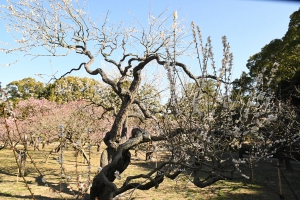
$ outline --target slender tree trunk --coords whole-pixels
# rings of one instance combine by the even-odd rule
[[[28,141],[28,137],[26,133],[24,136],[24,141],[23,142],[24,146],[24,150],[27,151],[28,147],[27,143]]]
[[[19,159],[19,165],[20,167],[19,172],[19,176],[21,177],[25,176],[26,164],[26,156],[27,158],[26,153],[26,151],[18,151]]]
[[[290,160],[290,158],[285,155],[284,150],[285,150],[284,148],[280,148],[278,151],[278,160],[280,165],[282,165],[284,162],[287,171],[293,172],[293,170]]]
[[[292,172],[293,172],[293,169],[289,158],[287,157],[284,158],[286,169],[287,171]]]
[[[240,157],[242,160],[243,156],[244,150],[242,146],[238,151],[239,155],[239,159]]]

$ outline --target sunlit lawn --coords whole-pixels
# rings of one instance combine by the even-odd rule
[[[175,180],[166,179],[157,189],[154,188],[147,191],[131,190],[122,195],[126,199],[148,199],[152,200],[183,199],[264,199],[279,199],[279,192],[277,170],[275,165],[276,161],[268,162],[259,163],[254,172],[254,183],[246,179],[240,179],[232,181],[220,181],[213,185],[205,188],[197,188],[190,182],[188,175],[181,175]],[[60,178],[60,165],[56,160],[59,155],[59,152],[50,156],[47,163],[45,163],[47,156],[54,145],[48,145],[45,150],[33,151],[33,147],[29,147],[29,152],[32,156],[37,167],[47,180],[49,188],[39,178],[39,174],[28,157],[27,160],[26,180],[33,192],[36,199],[74,199],[74,195],[78,191],[76,177],[80,174],[83,180],[87,180],[87,175],[88,169],[81,155],[78,158],[78,164],[77,173],[75,169],[76,163],[73,148],[64,151],[64,157],[65,177],[70,176],[71,180],[66,185],[66,179]],[[18,172],[12,150],[8,149],[4,149],[0,151],[0,199],[31,199],[31,195],[25,186],[23,179],[17,176]],[[283,194],[286,199],[296,199],[295,194],[300,198],[300,165],[297,163],[293,163],[294,173],[288,173],[281,167],[287,181],[282,177]],[[144,152],[140,152],[137,158],[133,156],[132,162],[128,169],[121,174],[121,180],[115,182],[120,186],[125,179],[127,175],[134,175],[145,172],[156,164],[154,161],[144,162],[145,157]],[[92,158],[91,159],[92,167],[91,171],[92,177],[97,171],[100,153],[96,151],[96,147],[93,147],[91,151]],[[63,184],[59,184],[61,180]],[[84,197],[88,198],[88,194]],[[71,188],[76,191],[71,191]],[[295,196],[292,192],[293,189]]]

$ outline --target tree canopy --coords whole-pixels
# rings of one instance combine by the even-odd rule
[[[44,96],[45,92],[45,88],[43,83],[35,80],[34,78],[29,77],[21,80],[10,82],[6,87],[6,89],[9,95],[9,99],[15,102],[16,104],[19,100],[23,99],[25,100],[31,98],[31,97],[36,98],[40,98]]]
[[[71,76],[66,76],[66,77],[54,81],[54,82],[46,84],[35,80],[35,79],[30,77],[19,80],[13,81],[8,84],[5,89],[7,91],[10,100],[16,103],[20,100],[26,100],[32,97],[36,99],[43,98],[53,101],[63,103],[68,101],[72,101],[82,99],[91,99],[95,98],[95,91],[100,90],[101,86],[99,82],[94,79],[85,77],[83,78]]]
[[[299,56],[300,48],[299,43],[300,45],[300,29],[299,25],[300,19],[300,9],[291,14],[288,29],[284,36],[280,39],[274,39],[268,44],[263,47],[260,52],[250,57],[248,61],[247,66],[250,71],[250,75],[255,76],[260,70],[261,72],[263,68],[267,68],[266,69],[265,73],[269,73],[272,68],[274,63],[276,62],[279,64],[279,68],[276,74],[276,78],[277,82],[284,80],[289,79],[299,70],[300,62]]]
[[[76,100],[81,99],[90,99],[95,98],[96,93],[98,93],[94,91],[100,90],[101,86],[99,82],[94,79],[85,77],[83,78],[71,76],[66,76],[66,77],[56,80],[52,83],[48,84],[46,87],[45,98],[49,99],[48,100],[62,103],[64,102]]]
[[[278,65],[278,69],[274,75],[275,80],[274,84],[267,86],[268,80],[264,78],[264,88],[271,88],[275,91],[281,81],[290,81],[294,77],[296,73],[300,71],[300,28],[299,24],[300,20],[300,8],[299,10],[290,15],[290,20],[287,32],[285,34],[282,38],[272,40],[269,44],[265,45],[261,50],[261,51],[251,56],[247,62],[247,67],[250,73],[241,75],[240,81],[244,88],[249,87],[249,84],[253,83],[256,76],[262,71],[263,71],[266,78],[273,69],[274,65]],[[287,92],[287,89],[283,89],[282,92]],[[289,93],[295,93],[295,90],[288,92]],[[291,96],[286,94],[283,95],[283,97]]]

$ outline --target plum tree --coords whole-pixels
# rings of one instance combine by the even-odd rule
[[[111,129],[105,133],[104,142],[107,147],[101,154],[100,165],[103,169],[94,178],[90,190],[90,199],[111,199],[131,189],[147,190],[153,187],[157,187],[163,182],[165,177],[173,179],[183,173],[189,175],[192,183],[198,187],[205,187],[223,179],[231,179],[237,176],[249,177],[240,170],[239,165],[247,161],[235,159],[234,149],[240,148],[243,141],[247,140],[257,147],[259,158],[270,156],[269,148],[273,142],[270,136],[261,131],[263,127],[276,122],[279,106],[275,101],[273,92],[261,86],[270,84],[273,80],[272,76],[268,79],[268,83],[264,83],[263,73],[257,73],[256,80],[247,99],[232,94],[231,72],[233,63],[233,58],[226,36],[222,37],[223,55],[221,66],[217,69],[212,50],[212,43],[209,36],[205,45],[202,39],[200,28],[192,23],[190,30],[181,25],[175,10],[172,20],[163,13],[157,17],[149,16],[148,24],[139,28],[141,24],[125,26],[121,24],[117,26],[109,25],[108,14],[100,25],[93,22],[78,1],[62,0],[45,0],[42,4],[35,0],[8,1],[7,5],[2,5],[1,18],[7,22],[7,26],[11,34],[15,34],[17,47],[10,49],[5,48],[1,49],[4,53],[17,52],[23,52],[34,57],[49,56],[66,56],[71,51],[86,57],[87,61],[79,63],[78,67],[71,68],[62,77],[82,68],[90,75],[99,75],[104,83],[114,92],[120,103],[116,106],[106,106],[104,100],[98,104],[105,110],[114,110],[115,114]],[[123,184],[119,187],[113,182],[117,179],[122,179],[122,173],[129,166],[131,159],[130,150],[138,145],[152,141],[157,143],[156,148],[164,151],[165,156],[157,160],[158,165],[150,169],[148,173],[123,178]],[[159,77],[152,76],[161,83],[167,83],[163,88],[155,89],[166,94],[165,101],[158,109],[141,93],[146,68],[153,70],[160,68],[165,72]],[[138,114],[141,119],[151,122],[149,127],[142,128],[137,124],[133,124],[131,131],[128,127],[128,117]],[[92,68],[97,56],[105,62],[110,68],[114,68],[116,72],[113,77],[105,67]],[[293,138],[289,143],[299,140],[298,132],[291,131],[276,135],[278,140],[284,140],[288,135]],[[196,69],[187,64],[191,56],[195,57]],[[293,116],[289,118],[292,122],[293,129],[297,129],[299,125]],[[213,80],[214,86],[207,91],[209,80]],[[47,49],[38,55],[34,54],[40,48]],[[186,88],[189,84],[193,84],[192,94],[190,89]],[[274,63],[272,73],[276,71],[278,66]],[[140,177],[146,181],[139,182]]]

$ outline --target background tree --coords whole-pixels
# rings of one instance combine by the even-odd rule
[[[300,70],[298,71],[297,71],[293,77],[287,80],[281,80],[279,84],[276,92],[277,98],[282,100],[285,101],[289,101],[287,102],[294,104],[292,105],[298,106],[300,105],[299,92],[299,90],[297,90],[300,86]]]
[[[31,97],[36,98],[40,98],[44,96],[45,90],[44,84],[41,82],[37,81],[33,78],[29,77],[30,78],[25,78],[21,80],[17,81],[14,81],[10,83],[6,86],[6,89],[9,95],[9,99],[15,103],[19,103],[17,102],[22,99],[25,100],[31,98]]]
[[[247,67],[249,70],[249,75],[243,75],[240,80],[243,82],[245,87],[251,78],[253,83],[253,78],[256,77],[259,72],[264,71],[264,75],[269,75],[275,62],[279,65],[277,72],[274,75],[276,80],[273,85],[268,86],[273,89],[275,89],[281,81],[288,81],[294,77],[296,73],[300,70],[300,61],[299,57],[300,47],[299,48],[300,40],[300,27],[298,26],[300,19],[300,9],[291,14],[288,29],[284,36],[280,39],[275,39],[261,49],[261,51],[251,56],[247,62]],[[263,82],[267,83],[268,79]]]
[[[63,103],[68,101],[72,101],[82,99],[89,99],[94,98],[95,92],[93,91],[100,91],[101,87],[99,82],[93,79],[89,78],[83,78],[71,76],[67,76],[62,79],[57,80],[52,83],[44,84],[38,81],[31,77],[9,83],[5,88],[9,95],[9,99],[17,103],[20,99],[26,100],[32,97],[37,99],[42,97],[52,101]]]
[[[48,99],[48,100],[63,103],[68,101],[72,101],[82,99],[88,99],[95,98],[95,89],[96,91],[101,89],[100,83],[97,81],[91,78],[83,78],[71,76],[67,76],[63,78],[55,81],[55,82],[48,84],[46,88],[47,92],[44,97]]]

